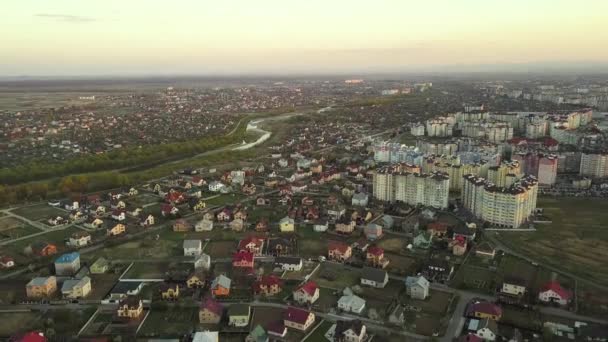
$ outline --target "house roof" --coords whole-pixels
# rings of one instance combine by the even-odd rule
[[[417,277],[409,276],[407,277],[406,278],[405,283],[407,287],[413,286],[415,285],[423,287],[428,287],[429,283],[427,279],[422,276]]]
[[[472,333],[469,333],[469,334],[461,336],[458,341],[461,342],[483,342],[483,339]]]
[[[485,301],[480,301],[478,302],[470,303],[467,308],[466,312],[467,316],[474,316],[474,313],[478,312],[490,315],[501,316],[502,314],[502,308],[499,306],[493,303]]]
[[[354,295],[343,295],[338,301],[339,304],[345,305],[349,307],[363,307],[366,303],[364,299],[358,296]]]
[[[74,287],[80,286],[84,286],[84,284],[92,282],[90,278],[85,276],[86,277],[84,277],[80,279],[69,279],[64,281],[61,288],[61,292],[67,292],[71,291]]]
[[[110,293],[113,294],[125,294],[128,292],[135,290],[141,286],[143,284],[140,282],[131,282],[119,281],[113,288]]]
[[[334,331],[335,336],[342,336],[346,331],[351,330],[357,335],[359,336],[361,333],[364,325],[363,324],[360,320],[338,320],[336,323],[335,333]]]
[[[42,332],[36,332],[32,331],[18,336],[10,340],[17,342],[45,342],[48,340],[47,339]]]
[[[349,248],[350,247],[346,244],[342,242],[332,241],[330,241],[328,247],[329,250],[336,250],[343,254],[344,253],[346,253]]]
[[[302,258],[298,257],[276,257],[275,260],[275,264],[283,264],[294,265],[298,265],[302,262]]]
[[[250,311],[250,306],[247,304],[233,304],[229,306],[228,311],[228,315],[231,316],[242,316],[249,315]]]
[[[202,244],[201,240],[184,240],[183,243],[183,248],[186,249],[194,249],[201,248]]]
[[[208,298],[201,304],[200,309],[205,309],[219,316],[222,316],[223,310],[223,306],[218,302],[211,298]]]
[[[241,240],[239,243],[238,248],[241,249],[246,249],[246,246],[252,243],[257,247],[260,247],[263,243],[264,240],[260,238],[254,236],[250,236],[246,238]]]
[[[70,252],[72,253],[67,253],[62,255],[58,258],[56,259],[55,263],[71,263],[80,258],[80,254],[77,252]]]
[[[427,228],[429,229],[427,230],[432,230],[438,232],[446,232],[448,228],[448,226],[446,223],[437,221],[438,222],[433,222],[428,224]]]
[[[298,291],[302,291],[311,296],[315,294],[316,290],[319,288],[317,284],[316,283],[312,281],[308,281],[308,282],[301,286],[298,290]]]
[[[253,338],[253,341],[258,342],[267,341],[268,339],[266,332],[262,326],[258,325],[250,332],[249,336]]]
[[[261,285],[270,286],[275,285],[275,284],[280,286],[282,282],[280,278],[274,275],[270,275],[266,276],[262,276],[260,280],[256,282],[258,284],[256,285]]]
[[[254,254],[250,252],[246,251],[239,251],[233,255],[233,257],[232,261],[235,262],[244,262],[242,261],[249,262],[253,262],[254,258]]]
[[[387,272],[381,269],[369,267],[365,267],[362,272],[362,276],[361,277],[362,279],[371,280],[378,283],[382,283],[386,280]]]
[[[30,280],[30,282],[28,282],[27,286],[42,286],[46,284],[51,278],[55,278],[51,276],[52,277],[36,277]]]
[[[379,256],[383,254],[384,254],[384,249],[381,248],[376,246],[372,246],[367,249],[367,253],[371,254],[375,256]]]
[[[218,286],[218,285],[222,287],[227,288],[229,289],[231,285],[231,279],[223,275],[220,275],[213,280],[211,287],[214,288]]]
[[[308,319],[311,313],[309,311],[293,307],[288,307],[288,309],[284,312],[283,316],[284,320],[297,323],[300,324],[305,324]]]
[[[274,335],[283,336],[286,332],[286,328],[282,320],[276,320],[266,325],[267,330],[269,333],[273,333]]]
[[[542,286],[540,290],[541,293],[544,292],[551,290],[552,291],[559,295],[562,299],[566,299],[567,300],[571,298],[571,292],[562,287],[560,283],[556,281],[551,281]]]
[[[141,301],[139,297],[135,296],[127,296],[127,297],[123,299],[119,302],[119,306],[122,306],[127,305],[130,307],[138,307]]]

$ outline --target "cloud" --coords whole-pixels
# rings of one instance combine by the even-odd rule
[[[59,14],[39,13],[40,14],[35,14],[36,17],[45,18],[63,22],[74,23],[81,23],[97,21],[98,19],[91,17],[76,15]]]

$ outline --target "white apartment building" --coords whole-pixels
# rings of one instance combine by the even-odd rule
[[[410,131],[411,135],[416,136],[424,136],[425,134],[425,125],[421,124],[414,124],[410,129]]]
[[[557,176],[558,164],[558,160],[557,156],[553,155],[544,155],[539,159],[538,170],[538,183],[544,185],[551,185],[555,184]]]
[[[421,173],[401,172],[391,168],[387,168],[375,171],[373,179],[373,191],[374,197],[380,200],[389,202],[400,201],[412,205],[421,205],[444,209],[448,207],[448,200],[450,184],[450,180],[448,174],[438,172],[428,173]]]
[[[591,177],[596,178],[608,177],[608,154],[590,154],[584,153],[581,155],[580,170],[579,174],[582,175]]]

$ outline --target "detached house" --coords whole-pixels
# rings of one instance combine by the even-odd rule
[[[126,226],[123,224],[118,223],[113,227],[109,229],[106,230],[108,236],[115,236],[123,234],[126,232]]]
[[[552,281],[543,285],[540,290],[538,296],[539,301],[546,303],[556,303],[560,305],[567,305],[570,301],[572,297],[571,292],[562,287],[560,283],[556,281]]]
[[[253,288],[255,294],[266,296],[272,296],[276,295],[282,291],[282,282],[280,278],[274,275],[267,276],[263,276],[254,283]]]
[[[238,250],[245,251],[252,253],[256,256],[261,256],[264,245],[264,239],[259,238],[252,236],[249,237],[244,239],[240,241],[238,246]]]
[[[179,285],[175,284],[170,284],[164,283],[160,285],[160,290],[161,298],[164,300],[176,300],[179,298],[180,292]]]
[[[212,231],[213,229],[213,221],[205,219],[202,220],[196,223],[195,227],[195,231],[199,232],[204,231]]]
[[[37,242],[32,245],[32,251],[35,255],[40,256],[47,256],[52,255],[57,253],[57,247],[53,244],[52,244],[45,242]]]
[[[305,331],[315,322],[315,317],[314,313],[298,308],[293,307],[289,307],[284,313],[283,317],[285,327],[292,328],[301,331]]]
[[[190,273],[186,281],[187,288],[202,288],[205,286],[207,277],[205,271],[202,269],[195,269],[194,271]]]
[[[191,230],[192,230],[192,225],[187,221],[183,219],[179,219],[175,221],[172,226],[174,232],[187,232]]]
[[[269,223],[267,218],[261,218],[257,223],[255,227],[255,230],[258,232],[267,232],[269,229]]]
[[[92,289],[91,284],[91,279],[86,276],[80,279],[71,279],[65,280],[61,287],[61,291],[63,298],[70,299],[74,299],[83,298],[89,295]]]
[[[523,296],[526,291],[526,284],[524,280],[520,278],[514,277],[505,277],[505,278],[501,287],[500,293],[512,296]]]
[[[91,236],[88,232],[79,231],[74,233],[70,236],[69,243],[70,246],[78,247],[82,247],[90,244],[91,242]]]
[[[199,322],[203,324],[218,324],[221,320],[223,313],[224,308],[220,303],[216,301],[211,298],[207,298],[201,305],[199,309]]]
[[[28,298],[32,298],[36,299],[43,298],[47,298],[53,295],[57,290],[57,282],[55,276],[48,277],[37,277],[28,282],[26,286],[26,293]]]
[[[214,279],[211,285],[211,291],[214,297],[225,297],[229,295],[231,286],[231,279],[223,275],[220,275]]]
[[[251,309],[249,304],[233,304],[229,306],[227,313],[229,321],[229,326],[238,327],[244,327],[249,324],[249,320],[251,313]]]
[[[173,205],[171,204],[161,204],[161,214],[163,217],[174,216],[178,215],[179,211],[179,209]]]
[[[381,248],[376,246],[372,246],[366,249],[366,262],[370,265],[374,267],[377,267],[384,268],[389,264],[389,260],[384,256],[384,250]]]
[[[283,271],[299,271],[301,270],[303,265],[302,258],[296,257],[276,257],[275,260],[275,265],[280,267]]]
[[[217,221],[220,222],[227,222],[231,220],[232,218],[232,212],[230,209],[226,208],[225,208],[219,212],[216,216]]]
[[[366,337],[366,328],[364,324],[359,320],[339,320],[331,327],[328,333],[333,339],[333,341],[363,342]]]
[[[122,318],[133,319],[139,319],[143,312],[143,304],[142,300],[137,297],[133,296],[128,296],[121,300],[118,307],[117,312],[117,316]]]
[[[66,276],[74,275],[80,268],[80,254],[76,252],[68,253],[62,255],[57,259],[56,259],[54,264],[55,270],[56,275],[62,276]]]
[[[362,272],[361,280],[361,284],[370,286],[378,288],[384,288],[389,281],[389,277],[387,272],[383,270],[375,268],[365,267]]]
[[[406,294],[410,296],[411,298],[415,299],[424,300],[429,295],[429,291],[430,285],[429,281],[422,276],[415,277],[413,276],[408,276],[405,281],[406,290]]]
[[[120,222],[124,221],[126,218],[126,214],[124,210],[117,209],[112,211],[112,219]]]
[[[365,308],[366,303],[365,300],[358,296],[353,294],[349,295],[345,295],[341,297],[338,301],[337,306],[340,310],[357,314],[361,314]]]
[[[295,224],[294,219],[287,216],[286,216],[279,221],[279,228],[281,232],[294,232],[295,228]]]
[[[343,262],[349,259],[352,255],[352,248],[345,243],[340,242],[330,241],[328,248],[328,258],[332,260]]]
[[[313,304],[319,298],[320,292],[319,288],[316,283],[312,281],[308,281],[308,282],[301,286],[293,293],[293,297],[295,301],[301,304]]]
[[[94,218],[92,217],[88,219],[83,225],[85,228],[94,229],[98,229],[102,227],[103,227],[104,221],[99,218]]]
[[[364,228],[364,233],[367,239],[370,240],[375,240],[381,237],[383,233],[382,226],[379,225],[374,223],[368,223]]]
[[[240,232],[244,230],[245,226],[245,224],[243,220],[239,218],[236,218],[230,222],[230,227],[232,231]]]
[[[244,268],[253,268],[254,264],[254,254],[250,252],[246,251],[239,251],[233,255],[232,262],[233,267]]]
[[[0,269],[6,269],[11,268],[15,266],[15,263],[13,258],[8,256],[0,256]]]
[[[346,234],[350,235],[354,231],[356,224],[356,222],[347,217],[343,216],[336,222],[335,227],[337,233],[342,234]]]
[[[144,215],[140,215],[140,219],[139,223],[141,227],[145,227],[143,228],[149,227],[155,224],[155,219],[153,215],[149,214],[148,215],[142,214]]]
[[[201,240],[184,240],[183,242],[183,246],[184,256],[196,256],[201,254],[202,252],[202,244]]]
[[[468,304],[466,311],[466,316],[476,318],[483,319],[485,318],[497,321],[501,319],[502,315],[502,308],[496,304],[486,301],[476,301]]]

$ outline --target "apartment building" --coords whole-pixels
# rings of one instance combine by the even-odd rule
[[[580,170],[579,174],[585,176],[596,178],[608,177],[608,153],[596,154],[590,154],[584,153],[581,155]]]
[[[393,168],[384,168],[375,172],[373,179],[373,191],[374,197],[380,200],[389,202],[400,201],[412,205],[422,205],[445,209],[448,205],[448,200],[450,179],[448,174],[440,172],[424,173],[414,173],[398,171]]]

